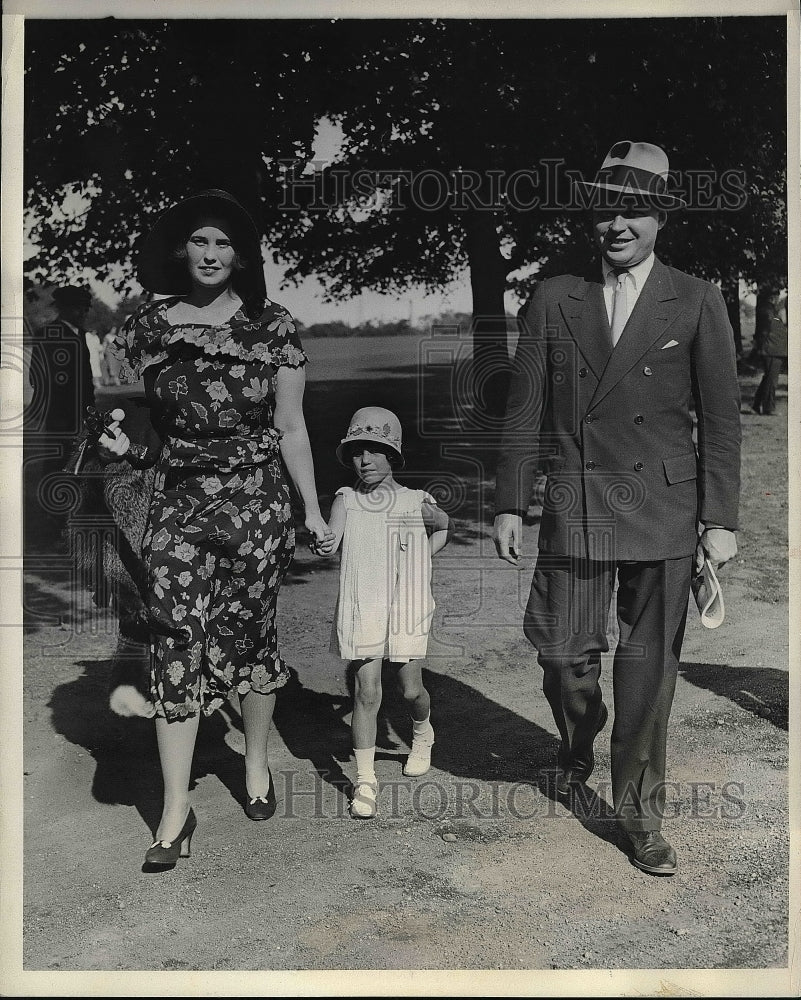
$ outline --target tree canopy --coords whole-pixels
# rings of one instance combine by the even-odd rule
[[[25,159],[28,206],[35,215],[38,250],[26,269],[30,280],[63,278],[84,267],[122,288],[130,275],[132,243],[157,211],[175,199],[205,186],[226,186],[255,212],[273,253],[288,266],[288,277],[318,276],[334,299],[369,289],[392,291],[419,284],[434,289],[469,267],[477,315],[502,315],[503,288],[530,284],[533,273],[580,243],[586,220],[569,203],[568,167],[592,177],[611,143],[622,138],[647,139],[665,146],[684,181],[706,170],[713,194],[738,171],[746,198],[734,207],[688,211],[673,218],[660,239],[660,255],[693,272],[723,282],[739,275],[754,283],[786,275],[785,152],[785,20],[779,17],[594,20],[175,20],[167,22],[112,20],[27,21]],[[344,138],[336,162],[308,174],[316,123],[325,115],[339,123]],[[75,221],[57,210],[69,190],[85,194],[86,212]],[[530,193],[540,196],[541,205],[519,208]],[[502,188],[517,176],[513,200]],[[359,170],[364,181],[360,193],[351,183]],[[389,177],[376,188],[369,177]]]

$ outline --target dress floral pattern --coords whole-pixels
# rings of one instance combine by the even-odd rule
[[[152,622],[162,623],[166,634],[154,636],[151,672],[151,694],[158,714],[171,720],[215,711],[232,691],[268,693],[286,683],[289,673],[278,651],[275,617],[277,594],[295,550],[289,491],[279,453],[280,433],[273,426],[276,372],[280,366],[299,367],[307,362],[291,318],[284,308],[269,301],[258,320],[251,320],[241,310],[223,326],[171,325],[165,313],[177,299],[169,299],[143,310],[130,319],[111,348],[120,365],[119,380],[129,383],[142,379],[155,424],[164,442],[158,459],[148,527],[141,547],[148,574],[147,602]]]

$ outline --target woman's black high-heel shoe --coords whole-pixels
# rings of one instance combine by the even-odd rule
[[[270,819],[275,813],[277,806],[274,784],[270,770],[268,769],[268,773],[270,781],[270,786],[266,796],[249,797],[245,805],[245,812],[249,819],[256,821],[262,821]]]
[[[157,841],[146,851],[145,864],[164,866],[175,864],[179,857],[190,857],[190,851],[191,839],[197,825],[196,817],[192,808],[190,807],[186,820],[179,834],[173,842],[165,841]]]

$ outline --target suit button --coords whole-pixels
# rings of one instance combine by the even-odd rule
[[[592,471],[596,468],[596,463],[593,461],[589,461],[585,463],[585,469],[588,471]]]
[[[643,369],[643,374],[646,376],[650,376],[653,374],[652,370],[649,366],[645,366]]]
[[[642,414],[637,414],[634,419],[635,424],[641,424],[644,422],[644,418]]]
[[[634,465],[635,472],[636,471],[642,471],[644,467],[643,463],[638,461]]]
[[[588,373],[588,369],[585,367],[583,367],[578,370],[579,377],[584,378],[586,377]]]
[[[596,418],[591,414],[589,414],[585,416],[585,423],[589,424],[593,422]]]

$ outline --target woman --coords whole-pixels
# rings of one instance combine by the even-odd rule
[[[209,190],[182,201],[161,215],[140,248],[139,280],[146,289],[171,296],[144,307],[128,321],[112,349],[120,363],[119,376],[124,384],[142,380],[162,444],[156,456],[131,443],[116,421],[100,441],[109,458],[127,458],[133,465],[157,466],[148,525],[142,548],[147,571],[148,618],[154,637],[150,682],[164,785],[164,809],[146,863],[171,864],[187,853],[196,821],[189,802],[189,780],[200,712],[210,714],[234,691],[239,694],[245,735],[246,814],[253,820],[267,819],[275,812],[275,795],[267,758],[267,740],[277,691],[290,676],[278,652],[275,619],[277,592],[293,555],[294,537],[285,467],[305,506],[305,523],[318,543],[331,536],[318,505],[310,447],[302,409],[305,357],[288,312],[267,299],[258,232],[250,216],[227,191]]]

